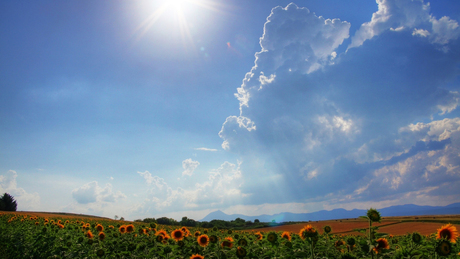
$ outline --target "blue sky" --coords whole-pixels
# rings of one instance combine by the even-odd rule
[[[131,219],[166,216],[179,219],[184,215],[198,220],[214,210],[250,215],[273,214],[286,211],[298,213],[337,208],[380,208],[398,204],[445,205],[460,201],[460,116],[459,112],[460,4],[447,0],[430,3],[421,0],[335,1],[258,1],[184,0],[177,1],[1,1],[0,6],[0,192],[10,192],[19,202],[18,210],[72,212]]]

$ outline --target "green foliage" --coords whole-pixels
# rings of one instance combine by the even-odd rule
[[[0,210],[3,211],[16,211],[17,209],[17,203],[15,199],[10,194],[6,193],[0,198]]]
[[[444,239],[435,239],[436,235],[426,236],[414,233],[401,236],[388,236],[384,233],[379,233],[377,229],[370,224],[368,229],[373,235],[366,233],[358,235],[339,236],[332,233],[319,235],[317,231],[311,231],[303,237],[296,233],[291,233],[291,240],[281,237],[281,232],[262,233],[263,238],[259,240],[254,232],[223,229],[216,227],[205,229],[201,227],[187,227],[191,235],[184,235],[182,240],[175,240],[169,237],[159,238],[162,230],[170,236],[174,230],[180,229],[181,225],[162,225],[158,223],[133,222],[134,231],[130,233],[119,233],[120,224],[132,224],[106,219],[80,219],[77,224],[77,219],[73,219],[66,223],[64,218],[50,218],[48,223],[43,217],[16,215],[12,213],[0,213],[0,253],[9,258],[171,258],[189,258],[193,255],[199,254],[205,258],[335,258],[341,259],[370,258],[456,258],[460,249],[457,243],[453,243]],[[202,246],[198,243],[195,232],[208,235],[209,243]],[[95,226],[100,224],[104,227],[105,238],[100,240]],[[221,247],[225,239],[231,244],[227,247]],[[57,223],[60,219],[65,227],[60,229]],[[90,238],[86,234],[90,230],[95,236]],[[82,230],[82,225],[88,223],[89,227]],[[236,219],[233,223],[248,223]],[[184,217],[181,222],[187,223],[189,219]],[[230,224],[233,222],[219,222],[223,224]],[[143,229],[150,230],[144,233]],[[153,228],[157,228],[156,234]]]

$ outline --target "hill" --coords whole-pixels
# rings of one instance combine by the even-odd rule
[[[357,218],[366,214],[367,210],[353,209],[354,210],[336,209],[331,210],[324,210],[308,213],[294,213],[286,212],[270,215],[265,214],[256,216],[248,216],[241,214],[233,214],[229,215],[219,210],[212,212],[199,221],[210,221],[216,219],[230,221],[239,218],[249,221],[253,221],[257,219],[262,222],[270,222],[274,220],[276,222],[303,222],[310,221],[329,220],[353,218]],[[406,216],[435,215],[449,215],[460,214],[460,203],[455,203],[445,206],[422,206],[411,204],[392,206],[380,209],[378,209],[382,216],[383,217]]]

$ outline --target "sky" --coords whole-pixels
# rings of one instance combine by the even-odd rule
[[[460,201],[460,5],[457,1],[391,0],[364,1],[360,0],[288,1],[261,0],[45,1],[0,1],[0,193],[10,193],[18,202],[18,210],[81,213],[113,218],[117,216],[130,220],[165,216],[179,220],[184,216],[197,220],[216,210],[252,216],[284,212],[303,213],[339,208],[352,209],[381,208],[401,204],[446,205]]]

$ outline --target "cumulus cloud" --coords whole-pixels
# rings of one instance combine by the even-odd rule
[[[430,3],[425,4],[423,0],[377,0],[378,7],[378,11],[373,14],[371,21],[362,24],[360,28],[353,37],[349,49],[354,47],[361,46],[364,42],[389,30],[396,31],[401,31],[405,29],[413,30],[413,36],[429,37],[431,42],[443,45],[447,44],[452,40],[457,39],[460,34],[460,29],[457,21],[453,20],[446,16],[437,19],[430,14]]]
[[[18,175],[16,171],[12,170],[10,170],[5,173],[6,174],[0,175],[0,195],[3,195],[4,193],[8,193],[14,197],[17,201],[18,205],[18,210],[35,210],[40,208],[40,197],[38,193],[29,193],[22,188],[17,186],[17,181],[16,179]]]
[[[241,192],[240,188],[243,182],[242,181],[240,166],[225,161],[219,168],[212,170],[208,173],[208,179],[203,182],[196,183],[185,188],[171,186],[162,178],[152,174],[148,171],[137,173],[144,178],[147,185],[148,193],[147,198],[142,205],[138,209],[138,213],[147,215],[149,213],[180,211],[190,209],[198,210],[202,209],[219,208],[225,207],[233,204],[237,204],[245,194]]]
[[[192,176],[192,175],[194,171],[200,164],[198,161],[194,161],[190,158],[183,161],[182,162],[182,166],[184,170],[182,173],[183,177],[185,175]]]
[[[112,203],[122,199],[126,198],[126,195],[119,191],[113,192],[111,183],[106,184],[104,188],[100,187],[97,181],[93,181],[85,184],[82,186],[73,190],[72,191],[72,196],[79,204],[102,203]]]
[[[240,104],[240,114],[230,116],[225,120],[219,133],[225,150],[239,154],[242,161],[240,171],[245,180],[239,190],[247,195],[243,198],[250,204],[314,201],[318,202],[327,198],[332,203],[379,201],[391,201],[425,189],[420,195],[435,195],[445,185],[455,186],[460,180],[457,164],[456,118],[452,118],[456,114],[459,100],[458,89],[447,89],[446,84],[456,79],[460,57],[448,51],[458,46],[457,22],[449,18],[437,19],[430,14],[430,5],[418,0],[378,0],[378,12],[352,36],[351,44],[346,52],[340,53],[339,47],[349,35],[350,24],[336,19],[325,19],[293,4],[273,9],[264,26],[264,33],[260,40],[261,51],[256,53],[254,66],[245,76],[235,95]],[[448,122],[442,116],[451,116]]]

